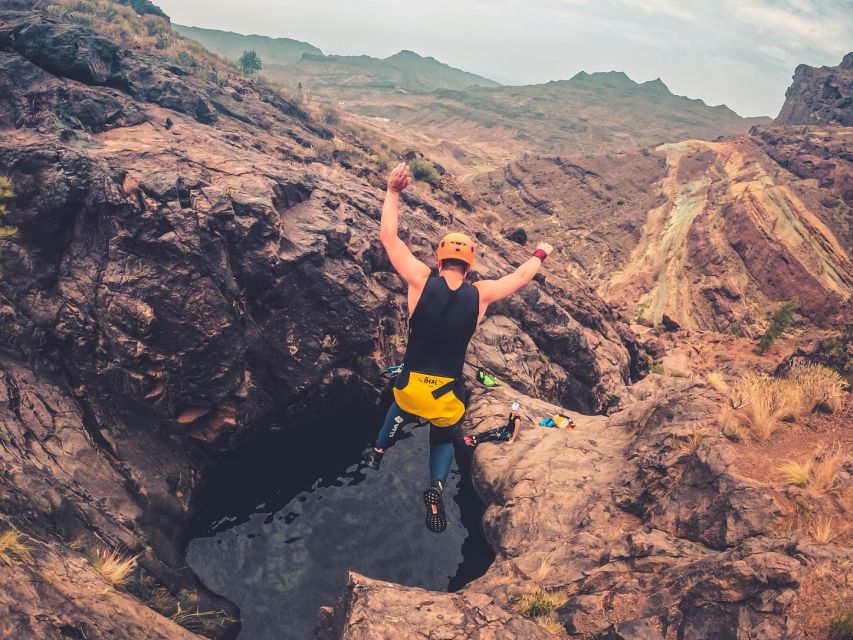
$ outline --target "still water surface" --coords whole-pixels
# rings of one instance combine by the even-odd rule
[[[455,469],[450,478],[446,502],[449,524],[443,535],[426,530],[421,495],[428,482],[428,428],[409,424],[387,452],[380,471],[357,468],[362,447],[376,434],[378,417],[349,415],[292,431],[266,436],[219,462],[196,506],[197,514],[187,552],[187,562],[211,590],[227,597],[241,608],[243,629],[239,640],[304,640],[311,637],[318,607],[333,604],[344,588],[346,571],[352,570],[373,578],[435,590],[453,590],[485,572],[493,557],[479,530],[483,507]]]

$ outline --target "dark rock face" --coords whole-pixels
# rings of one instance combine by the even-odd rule
[[[6,445],[0,454],[0,507],[11,522],[55,548],[57,566],[68,567],[79,559],[57,541],[80,539],[87,552],[103,544],[142,555],[145,574],[174,596],[192,590],[204,610],[235,612],[207,591],[182,566],[180,533],[191,497],[211,453],[229,449],[271,420],[292,421],[374,401],[377,370],[399,357],[407,326],[404,291],[377,242],[381,192],[362,177],[372,171],[365,165],[353,171],[327,167],[331,133],[292,104],[262,86],[236,83],[223,88],[183,74],[148,54],[126,50],[88,30],[32,11],[0,11],[0,174],[9,176],[17,192],[7,218],[22,234],[3,249],[0,288],[0,365],[6,391],[0,427]],[[495,309],[488,321],[513,327],[528,349],[517,356],[518,372],[497,361],[497,374],[539,396],[597,413],[614,409],[626,394],[628,381],[642,373],[645,359],[632,334],[593,292],[573,279],[550,276]],[[457,211],[460,193],[439,191],[432,196],[408,198],[401,230],[419,257],[432,264],[434,242],[448,223],[475,236],[480,224],[475,211]],[[510,270],[524,250],[502,238],[487,238],[479,253],[481,277],[499,276]],[[476,344],[507,357],[502,335],[482,333]],[[86,637],[122,637],[96,625],[91,613],[81,613],[81,629],[103,629]],[[30,615],[13,603],[3,603],[3,619]],[[233,621],[221,620],[212,633],[227,637],[237,630]],[[59,593],[45,597],[44,608],[62,610]],[[19,573],[0,575],[0,582],[35,579]],[[137,619],[154,614],[139,604]]]
[[[800,65],[796,68],[792,84],[786,92],[786,100],[775,122],[779,124],[826,124],[835,123],[845,126],[853,126],[853,52],[846,55],[839,66],[817,68],[806,65]]]

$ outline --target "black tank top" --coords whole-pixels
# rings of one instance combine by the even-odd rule
[[[444,278],[437,275],[430,275],[409,322],[409,338],[403,366],[409,371],[461,379],[468,344],[475,331],[479,314],[479,290],[466,281],[456,290],[451,289]]]

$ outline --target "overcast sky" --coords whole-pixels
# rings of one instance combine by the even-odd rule
[[[837,65],[845,53],[853,49],[853,0],[432,0],[428,2],[397,2],[388,0],[154,0],[179,24],[298,39],[311,43],[329,54],[365,54],[383,58],[405,48],[506,84],[529,84],[569,78],[579,71],[623,70],[635,81],[645,81],[660,77],[674,93],[704,100],[711,105],[725,103],[743,116],[778,114],[796,64]]]

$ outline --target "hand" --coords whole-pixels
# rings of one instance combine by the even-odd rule
[[[409,169],[405,162],[402,162],[392,170],[389,176],[387,185],[388,191],[398,194],[402,191],[409,185],[410,181]]]
[[[540,250],[544,251],[548,256],[553,250],[553,246],[547,243],[542,242],[537,245],[536,250]]]

